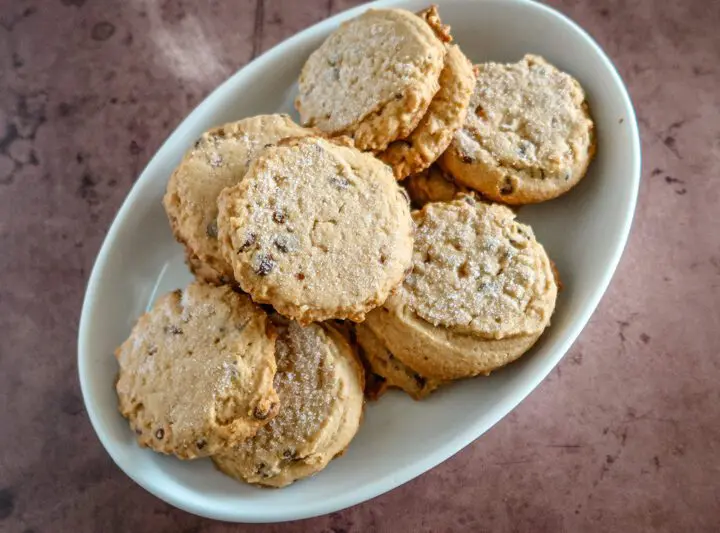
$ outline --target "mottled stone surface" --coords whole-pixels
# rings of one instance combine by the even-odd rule
[[[326,517],[284,525],[238,527],[205,520],[174,509],[139,488],[114,466],[92,431],[82,405],[76,374],[76,328],[87,277],[108,225],[139,172],[174,127],[214,86],[257,54],[295,32],[357,2],[350,0],[250,0],[196,2],[188,0],[0,0],[0,442],[0,532],[108,531],[201,532],[531,531],[535,532],[616,531],[717,531],[720,523],[720,151],[720,1],[691,0],[682,2],[554,0],[553,4],[588,29],[613,58],[632,91],[643,135],[644,167],[639,204],[630,242],[614,281],[593,319],[555,372],[519,408],[478,441],[441,466],[402,487],[372,501]]]

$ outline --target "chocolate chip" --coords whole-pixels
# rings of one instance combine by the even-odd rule
[[[263,146],[265,148],[267,148],[275,146],[273,143],[268,143]]]
[[[195,149],[198,149],[200,147],[202,140],[202,138],[199,138],[199,139],[195,141],[194,146]]]
[[[213,134],[214,137],[223,138],[225,137],[226,133],[224,129],[224,128],[221,127],[214,131]]]
[[[198,450],[202,450],[206,445],[207,444],[206,441],[201,439],[202,440],[200,440],[196,442],[196,446]]]
[[[300,272],[296,274],[296,279],[300,280],[301,281],[305,279],[305,277],[304,273]]]
[[[165,326],[164,331],[166,334],[179,335],[183,334],[183,330],[180,328],[174,325],[169,325],[171,326]]]
[[[280,252],[287,253],[289,249],[288,246],[288,241],[286,237],[282,235],[279,236],[275,238],[274,244],[275,246]]]
[[[413,377],[415,381],[419,388],[423,388],[425,387],[427,382],[426,378],[425,378],[420,375],[416,373],[414,373]]]
[[[500,190],[500,194],[503,195],[508,195],[513,193],[514,191],[514,187],[510,178],[506,178],[503,186]]]
[[[402,93],[395,93],[395,95],[394,96],[396,100],[398,100],[402,99],[403,96]]]
[[[260,260],[255,270],[256,274],[260,276],[265,276],[269,274],[273,270],[276,265],[273,257],[269,255],[264,255],[260,257]]]
[[[155,355],[158,351],[158,350],[157,346],[151,346],[148,351],[148,355],[151,356]]]
[[[243,252],[253,245],[256,241],[257,237],[256,234],[252,233],[247,236],[245,241],[242,246],[238,249],[238,254]]]
[[[380,264],[386,264],[387,260],[387,258],[385,254],[381,254],[379,260]]]
[[[155,432],[155,436],[158,440],[162,440],[163,439],[165,434],[164,429],[160,428]]]
[[[217,239],[218,235],[218,231],[217,220],[214,220],[207,224],[206,229],[206,233],[208,237]]]
[[[462,162],[466,164],[470,164],[474,162],[474,159],[469,156],[469,155],[462,153],[460,153],[460,158]]]
[[[273,221],[279,224],[280,224],[284,223],[286,219],[286,215],[284,211],[279,209],[273,213]]]

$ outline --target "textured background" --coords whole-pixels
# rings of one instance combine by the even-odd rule
[[[111,463],[92,431],[82,405],[76,375],[76,333],[85,283],[106,230],[140,170],[181,119],[216,85],[256,55],[299,30],[357,2],[342,0],[155,1],[151,0],[0,0],[0,532],[108,531],[250,532],[449,531],[720,531],[720,165],[720,1],[598,1],[556,0],[551,3],[588,29],[615,61],[634,98],[643,137],[644,167],[639,204],[630,241],[614,281],[590,323],[558,368],[522,405],[486,435],[441,466],[389,494],[334,515],[286,525],[233,526],[200,519],[170,507],[138,487]]]

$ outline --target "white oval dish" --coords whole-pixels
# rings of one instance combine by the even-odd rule
[[[564,283],[552,324],[535,348],[520,361],[488,378],[477,378],[448,386],[421,403],[395,392],[368,406],[364,423],[347,453],[318,475],[282,490],[259,489],[236,482],[216,471],[209,460],[185,462],[140,448],[118,409],[114,386],[117,368],[113,352],[157,295],[186,284],[191,278],[183,264],[183,251],[173,238],[160,202],[169,176],[187,148],[208,127],[255,114],[282,111],[296,115],[292,108],[296,79],[306,58],[339,23],[364,11],[371,5],[364,5],[317,24],[272,49],[227,80],[187,117],[152,159],[127,197],[108,233],[89,279],[79,329],[79,376],[87,412],[102,443],[119,467],[149,492],[186,511],[216,519],[240,522],[273,522],[305,518],[332,512],[362,502],[399,486],[449,458],[493,426],[533,390],[561,359],[590,317],[610,281],[628,237],[640,179],[640,143],[634,112],[622,80],[599,46],[573,22],[548,7],[526,0],[431,0],[439,5],[443,20],[451,25],[455,39],[472,61],[517,61],[527,52],[537,53],[578,78],[586,90],[597,128],[598,154],[586,178],[571,192],[557,200],[521,209],[519,220],[530,223],[559,268]],[[428,0],[379,1],[371,6],[396,6],[418,11],[432,2]]]

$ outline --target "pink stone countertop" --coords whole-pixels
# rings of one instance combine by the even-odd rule
[[[370,502],[325,517],[282,525],[233,526],[198,518],[173,508],[145,492],[115,467],[93,433],[83,408],[76,373],[76,340],[78,320],[86,280],[106,230],[140,170],[180,120],[216,85],[256,55],[299,30],[355,3],[351,0],[249,0],[200,2],[173,0],[0,0],[0,531],[5,532],[299,532],[500,531],[535,532],[720,531],[720,66],[720,2],[697,0],[679,2],[555,0],[551,3],[589,30],[615,61],[635,101],[643,138],[644,165],[639,204],[629,244],[610,289],[586,329],[553,374],[507,418],[468,448],[427,474]]]

